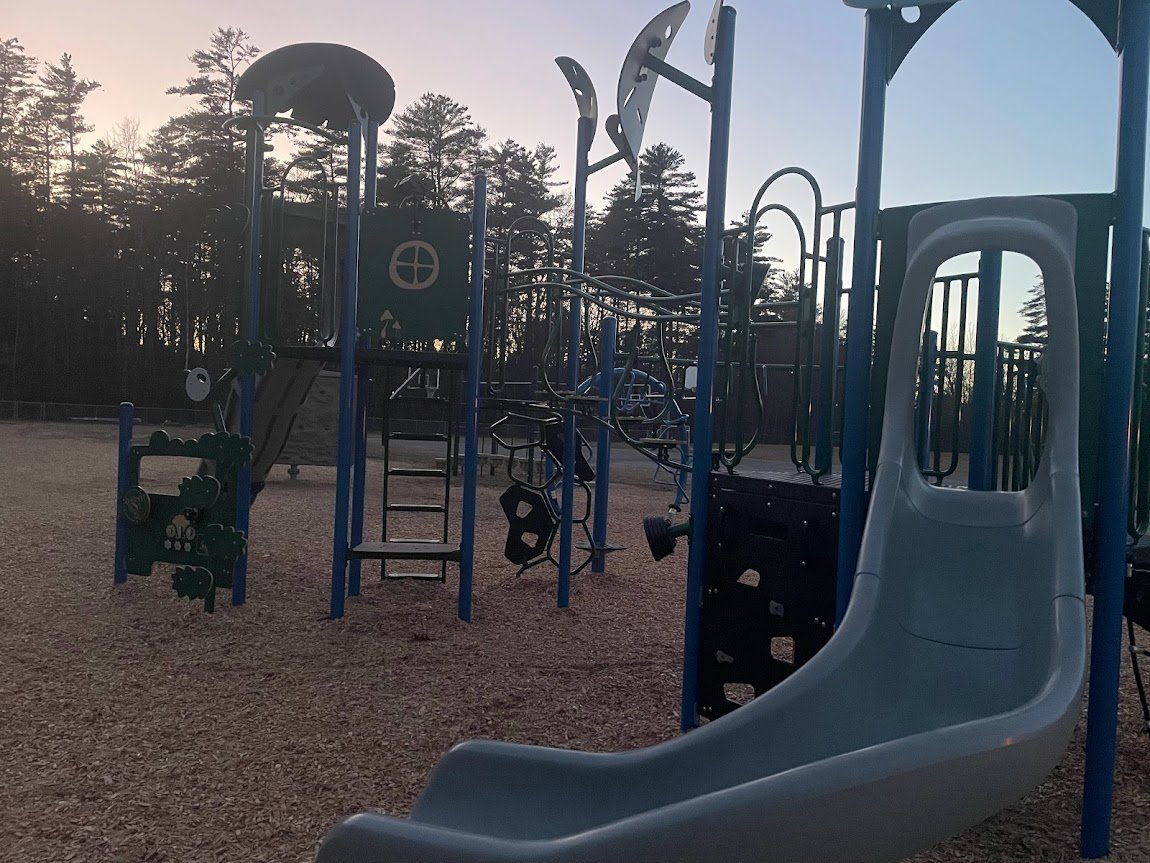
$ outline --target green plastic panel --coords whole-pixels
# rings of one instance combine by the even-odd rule
[[[465,333],[469,288],[468,278],[470,231],[467,216],[449,211],[420,211],[416,220],[412,209],[366,213],[361,223],[358,319],[360,331],[371,333],[382,341],[413,342],[454,341]]]
[[[1080,475],[1084,509],[1089,525],[1092,521],[1097,498],[1098,450],[1102,405],[1105,333],[1105,311],[1108,280],[1109,235],[1114,216],[1114,196],[1109,194],[1050,195],[1049,197],[1072,204],[1078,212],[1078,242],[1076,252],[1076,272],[1080,349]],[[880,215],[879,236],[881,244],[874,356],[872,369],[869,438],[873,443],[869,458],[872,470],[878,454],[877,443],[881,438],[882,418],[881,405],[885,403],[886,372],[889,361],[890,341],[907,263],[907,232],[910,221],[917,213],[937,204],[924,204],[884,210]]]

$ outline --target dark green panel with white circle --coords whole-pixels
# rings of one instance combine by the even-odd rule
[[[468,306],[469,220],[464,215],[448,211],[421,211],[405,208],[364,214],[361,224],[358,323],[360,331],[383,341],[402,342],[452,341],[465,334]]]

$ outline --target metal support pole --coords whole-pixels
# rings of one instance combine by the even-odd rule
[[[892,14],[889,10],[870,10],[866,16],[866,39],[857,186],[852,278],[849,298],[843,417],[841,513],[836,586],[836,625],[842,618],[848,605],[867,509],[868,419],[877,258],[877,234],[881,186],[888,68],[891,48]]]
[[[1100,504],[1097,521],[1098,547],[1096,562],[1081,847],[1082,857],[1096,858],[1108,855],[1113,787],[1121,654],[1133,393],[1140,306],[1140,284],[1146,168],[1148,80],[1150,76],[1150,0],[1123,0],[1121,11],[1121,86],[1116,186],[1118,205],[1113,235],[1111,293],[1109,312],[1103,419],[1101,433]]]
[[[243,338],[251,343],[258,340],[261,291],[262,219],[265,144],[263,128],[254,118],[247,136],[247,159],[249,225],[245,264],[245,297],[243,327]],[[252,473],[252,464],[250,456],[239,471],[237,481],[236,530],[247,538],[250,552],[250,520]],[[254,411],[256,376],[252,373],[241,374],[240,435],[251,439],[254,427]],[[246,582],[248,562],[248,550],[234,562],[231,598],[233,607],[246,603]],[[265,94],[260,89],[253,93],[253,118],[265,114]]]
[[[971,403],[971,447],[968,480],[969,488],[977,490],[992,490],[994,483],[994,434],[996,387],[998,372],[998,341],[1003,253],[997,250],[983,251],[980,259],[975,354],[975,373]]]
[[[928,467],[931,445],[931,416],[935,381],[937,376],[937,368],[940,348],[938,331],[931,330],[926,334],[919,380],[917,412],[916,411],[917,427],[918,461],[919,468],[924,470]]]
[[[378,161],[378,141],[379,123],[373,120],[369,120],[366,129],[366,149],[364,191],[364,206],[367,211],[373,212],[377,207]]]
[[[367,428],[367,407],[369,399],[369,379],[366,366],[356,364],[355,370],[355,402],[353,436],[353,450],[354,454],[351,517],[351,536],[349,547],[354,548],[363,542],[365,513]],[[348,596],[359,596],[361,591],[361,561],[357,558],[348,561]]]
[[[592,541],[593,549],[592,572],[603,573],[605,569],[607,543],[609,488],[608,478],[610,470],[612,433],[608,422],[610,417],[612,396],[614,389],[614,372],[617,343],[618,319],[613,316],[606,316],[602,321],[599,351],[600,365],[598,391],[600,399],[598,414],[601,421],[598,437],[596,456],[596,473]]]
[[[833,456],[834,410],[837,384],[841,295],[845,249],[845,240],[839,236],[827,240],[823,299],[821,341],[815,458],[815,468],[817,472],[829,471]]]
[[[575,406],[573,401],[564,414],[564,442],[559,534],[560,546],[557,593],[557,606],[564,609],[569,605],[573,536],[574,487],[578,441]],[[578,123],[571,269],[582,274],[585,262],[586,194],[588,171],[588,156],[593,129],[591,118],[580,117]],[[582,325],[582,301],[578,295],[572,294],[568,300],[567,390],[574,396],[579,384],[580,356]],[[596,482],[606,482],[605,477]]]
[[[713,429],[712,417],[716,359],[718,347],[721,234],[724,228],[734,59],[736,12],[727,5],[720,10],[716,40],[705,231],[701,279],[698,368],[690,498],[691,527],[685,609],[684,640],[684,657],[680,722],[683,731],[697,726],[697,698],[699,633],[707,531],[707,509],[712,461]]]
[[[115,503],[116,525],[114,560],[114,584],[124,583],[127,579],[126,556],[126,535],[127,527],[123,510],[123,498],[128,488],[129,478],[129,465],[134,419],[134,405],[129,402],[123,402],[119,405],[118,416],[119,421],[117,494]]]
[[[353,451],[355,353],[357,338],[357,296],[358,288],[362,134],[360,122],[353,120],[348,127],[348,171],[346,191],[346,240],[344,266],[342,272],[341,321],[338,335],[340,352],[339,419],[330,612],[331,619],[340,619],[344,613],[349,531],[349,504]]]
[[[472,620],[472,595],[474,567],[478,450],[480,376],[482,360],[486,227],[486,176],[478,173],[474,181],[472,216],[472,246],[470,300],[467,337],[468,353],[467,385],[465,407],[465,439],[461,537],[460,580],[458,602],[458,617],[466,623]]]

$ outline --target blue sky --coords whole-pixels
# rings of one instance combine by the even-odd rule
[[[204,45],[216,25],[240,26],[265,50],[296,41],[339,41],[370,53],[391,71],[401,106],[426,91],[443,92],[466,104],[492,137],[554,144],[565,174],[572,164],[576,112],[573,99],[551,58],[564,53],[582,62],[593,78],[606,114],[612,103],[622,57],[640,27],[671,0],[388,0],[372,3],[332,0],[320,5],[289,0],[201,0],[197,3],[113,0],[103,4],[65,0],[6,8],[0,36],[18,36],[32,55],[49,59],[69,50],[80,73],[105,85],[91,96],[87,113],[101,135],[123,116],[136,116],[147,130],[180,109],[180,100],[163,92],[188,75],[187,54]],[[961,0],[915,48],[890,90],[883,203],[888,205],[989,195],[1110,190],[1113,186],[1118,64],[1106,41],[1071,3],[1057,0]],[[747,207],[761,179],[780,166],[798,163],[814,172],[831,202],[854,197],[864,14],[831,0],[733,0],[739,14],[728,213],[736,215]],[[708,114],[702,102],[662,81],[652,107],[646,142],[667,141],[682,151],[700,178],[706,174]],[[709,79],[701,45],[711,0],[697,0],[668,60],[698,77]],[[1008,268],[1005,311],[1015,308],[1031,275],[1015,267]],[[593,178],[593,200],[622,176],[619,167]],[[609,145],[600,129],[593,156],[604,155]],[[1003,321],[1005,335],[1012,335],[1013,315]]]

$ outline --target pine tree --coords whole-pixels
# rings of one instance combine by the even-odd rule
[[[589,260],[594,271],[638,278],[677,293],[689,293],[698,289],[703,229],[698,217],[702,209],[702,194],[694,174],[686,170],[684,157],[664,142],[646,149],[640,160],[643,183],[643,197],[634,202],[633,181],[623,180],[611,189],[603,216],[596,219],[589,240]]]
[[[393,118],[389,141],[383,149],[380,173],[380,197],[384,202],[398,203],[405,198],[415,198],[431,209],[467,210],[470,198],[470,177],[480,160],[480,148],[485,137],[485,131],[475,124],[467,108],[444,95],[426,93]]]
[[[44,91],[41,103],[41,119],[48,119],[56,128],[56,138],[66,150],[68,170],[64,179],[70,203],[75,204],[79,192],[78,159],[77,145],[80,137],[94,128],[85,121],[81,111],[82,105],[89,94],[100,86],[98,82],[80,78],[73,67],[71,55],[64,52],[58,64],[48,63],[41,77],[41,85]]]
[[[189,57],[196,71],[183,85],[170,87],[166,92],[171,95],[197,97],[197,106],[191,111],[168,122],[169,133],[180,132],[183,138],[180,143],[188,158],[187,172],[203,187],[202,191],[209,196],[238,201],[242,193],[243,161],[243,141],[223,129],[224,122],[237,115],[236,87],[243,70],[261,53],[242,29],[221,27],[212,33],[208,49],[194,51]]]
[[[34,79],[37,63],[35,59],[26,55],[24,48],[16,38],[0,39],[0,190],[4,189],[27,169],[26,159],[27,155],[26,140],[21,133],[26,114],[30,108],[35,96]]]
[[[1017,338],[1017,342],[1024,343],[1045,344],[1048,336],[1046,309],[1045,289],[1043,280],[1041,276],[1029,290],[1027,296],[1020,308],[1019,314],[1024,322],[1024,328]]]
[[[553,191],[554,185],[553,177],[557,170],[554,148],[541,144],[530,150],[512,140],[508,139],[485,149],[481,155],[481,166],[488,176],[488,224],[494,230],[506,229],[514,219],[526,216],[542,218],[560,206],[562,198]]]

